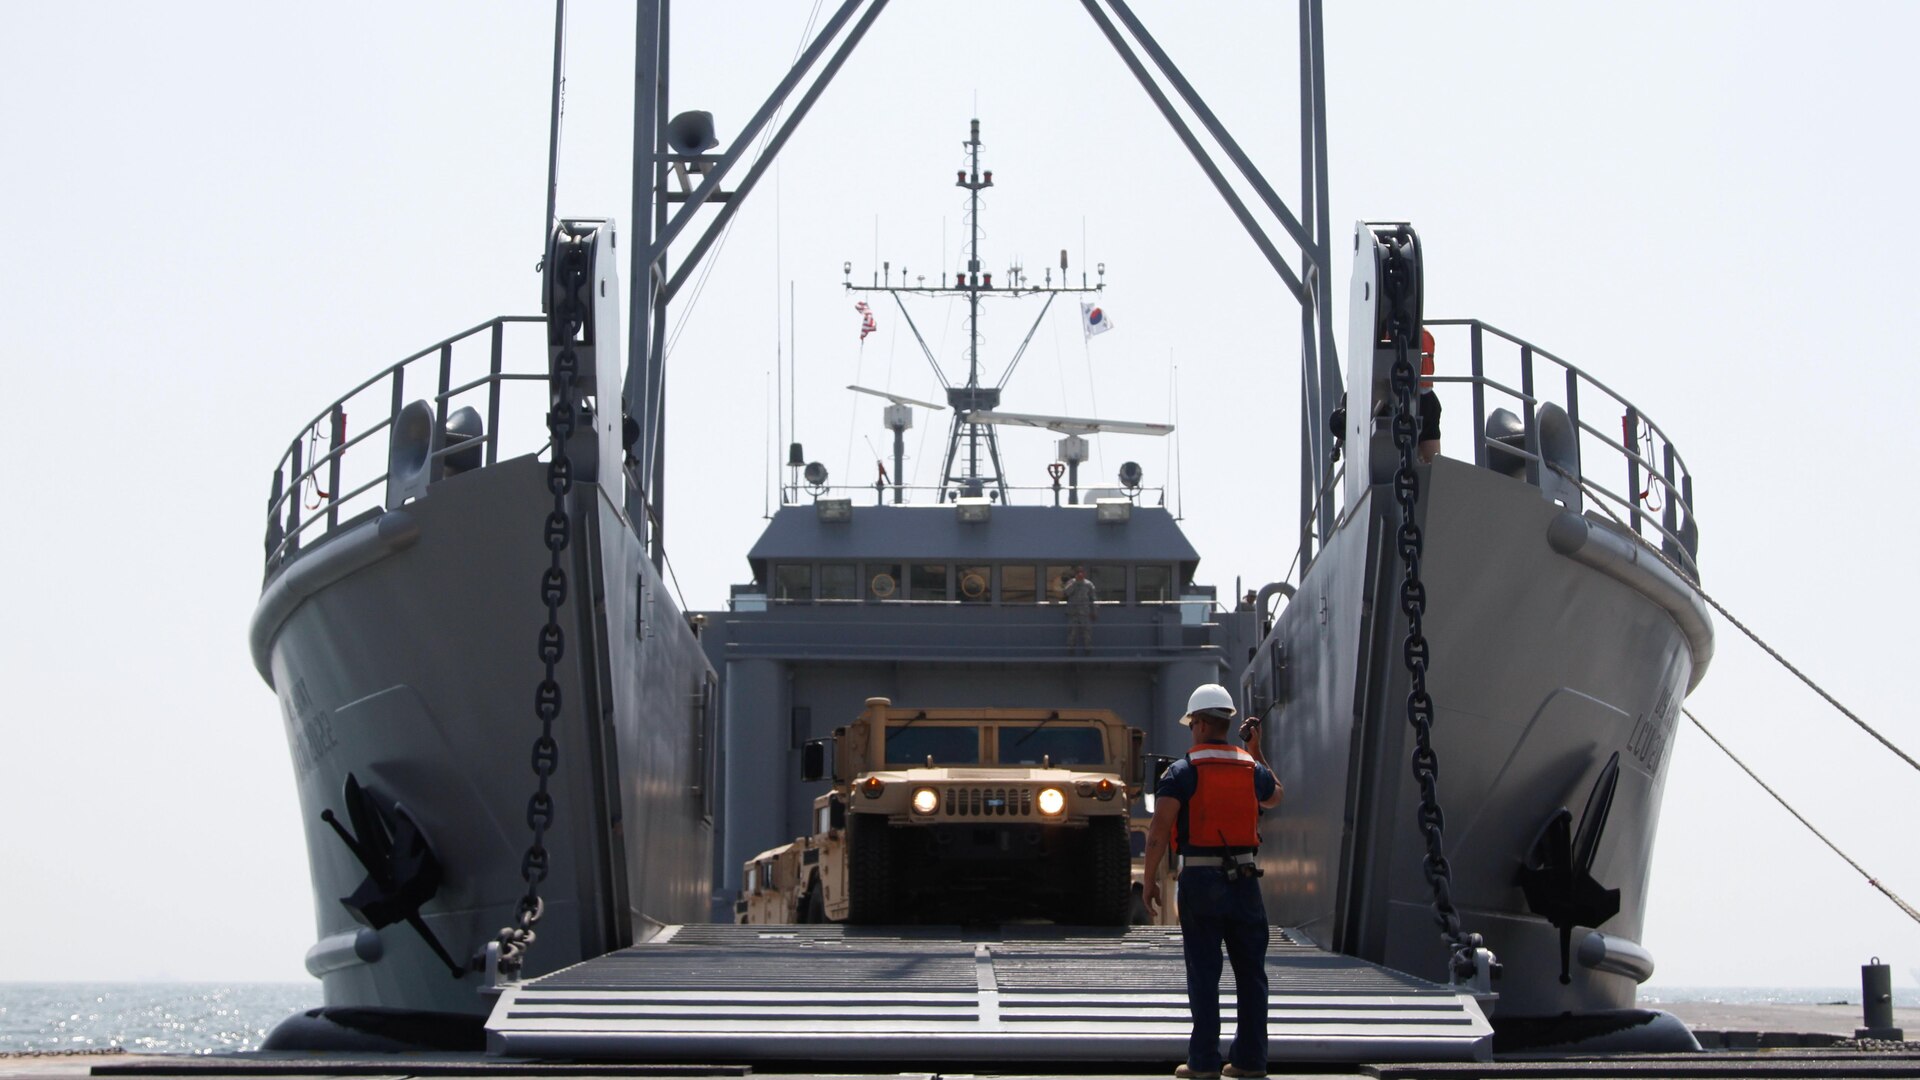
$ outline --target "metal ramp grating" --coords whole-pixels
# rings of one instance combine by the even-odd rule
[[[487,1024],[489,1052],[500,1055],[661,1061],[682,1060],[950,1063],[1078,1061],[1167,1063],[1184,1059],[1188,1026],[1180,936],[1175,928],[1145,927],[1106,931],[1031,926],[986,933],[955,928],[762,927],[717,924],[670,927],[652,940],[520,985],[503,994]],[[1300,943],[1276,928],[1269,951],[1269,1044],[1274,1061],[1484,1060],[1492,1031],[1474,999],[1436,984]],[[1222,1005],[1227,1035],[1233,1030],[1234,1006],[1230,976],[1223,976]]]

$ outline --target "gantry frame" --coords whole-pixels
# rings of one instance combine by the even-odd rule
[[[630,437],[628,475],[638,494],[650,557],[658,568],[665,558],[665,326],[668,307],[890,0],[842,0],[756,112],[721,154],[676,152],[668,143],[670,0],[638,0],[635,76],[632,242],[626,375],[622,401]],[[1300,510],[1302,575],[1314,556],[1316,539],[1331,533],[1332,506],[1317,497],[1332,467],[1327,418],[1341,387],[1331,308],[1326,122],[1321,0],[1298,0],[1300,97],[1300,195],[1297,214],[1279,195],[1124,0],[1079,1],[1260,251],[1300,309]],[[1176,96],[1256,197],[1251,208],[1174,102]],[[798,97],[731,191],[721,188],[797,90]],[[669,262],[669,251],[709,203],[718,208],[675,266]],[[1263,209],[1297,251],[1290,263],[1255,212]],[[670,190],[669,177],[676,166],[698,173],[701,181],[689,191]]]

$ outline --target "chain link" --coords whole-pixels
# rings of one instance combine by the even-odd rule
[[[544,839],[555,818],[555,806],[549,787],[560,756],[553,730],[563,704],[557,669],[565,653],[565,635],[559,619],[569,587],[563,559],[571,538],[570,496],[573,486],[573,467],[566,450],[577,424],[579,357],[575,347],[585,320],[581,299],[589,272],[587,244],[575,238],[555,245],[563,287],[555,311],[566,335],[552,362],[550,373],[550,405],[547,421],[551,450],[546,482],[554,503],[544,522],[544,540],[551,562],[541,577],[540,594],[548,616],[538,635],[537,652],[545,671],[536,689],[534,707],[542,731],[532,744],[530,762],[537,786],[527,805],[526,820],[532,836],[521,862],[521,875],[527,890],[517,904],[513,922],[499,931],[499,970],[506,978],[517,976],[536,937],[535,928],[545,909],[539,890],[551,867]]]
[[[1385,260],[1383,290],[1389,315],[1388,333],[1396,354],[1388,376],[1395,404],[1390,429],[1400,459],[1392,483],[1401,515],[1395,543],[1405,572],[1400,586],[1400,608],[1408,622],[1402,657],[1410,680],[1405,712],[1416,737],[1411,763],[1419,789],[1418,824],[1425,841],[1423,872],[1432,893],[1435,919],[1444,941],[1452,951],[1451,968],[1456,977],[1469,978],[1474,974],[1474,952],[1483,945],[1480,935],[1465,932],[1451,895],[1451,871],[1444,847],[1444,817],[1437,792],[1438,758],[1430,740],[1435,706],[1425,684],[1431,650],[1422,630],[1427,598],[1420,572],[1424,544],[1423,532],[1415,517],[1421,485],[1416,467],[1419,424],[1415,409],[1418,376],[1411,358],[1419,325],[1408,313],[1416,310],[1410,294],[1416,286],[1398,247],[1412,240],[1395,236],[1393,256]]]

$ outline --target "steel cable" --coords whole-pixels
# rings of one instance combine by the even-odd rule
[[[1582,478],[1557,465],[1545,463],[1551,470],[1572,481],[1594,497],[1594,502],[1611,519],[1684,581],[1704,601],[1764,651],[1853,723],[1914,769],[1920,772],[1920,762],[1860,717],[1802,671],[1712,596],[1703,590],[1693,576],[1643,537],[1617,514],[1593,487]]]
[[[1920,912],[1905,901],[1833,842],[1762,779],[1739,757],[1735,754],[1687,708],[1682,707],[1682,713],[1732,761],[1817,838],[1916,922],[1920,922]]]

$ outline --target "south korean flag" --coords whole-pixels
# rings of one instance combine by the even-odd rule
[[[1082,302],[1082,323],[1084,336],[1088,338],[1104,333],[1112,328],[1111,320],[1097,304]]]

